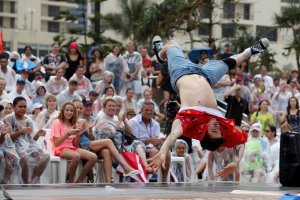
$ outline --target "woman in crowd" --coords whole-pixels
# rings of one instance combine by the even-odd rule
[[[113,73],[109,71],[105,71],[103,74],[103,76],[102,80],[99,81],[95,87],[95,91],[99,94],[102,95],[102,94],[104,90],[107,86],[113,86],[114,78],[114,77]]]
[[[104,65],[106,70],[112,72],[114,75],[114,79],[113,84],[117,94],[120,94],[120,90],[122,86],[122,80],[126,79],[125,78],[125,75],[129,70],[128,66],[126,62],[122,56],[120,54],[120,47],[117,43],[116,45],[113,45],[112,49],[112,53],[111,53],[105,57],[104,61]]]
[[[52,45],[51,52],[49,55],[45,56],[45,57],[43,61],[43,67],[44,67],[46,72],[45,79],[47,81],[49,80],[50,76],[51,76],[55,75],[57,70],[59,69],[63,69],[65,70],[68,66],[66,59],[64,55],[59,54],[59,51],[60,47],[58,43],[53,43]]]
[[[136,171],[132,168],[128,166],[128,165],[118,152],[113,143],[111,139],[105,139],[95,140],[95,138],[92,132],[92,129],[94,125],[94,123],[90,124],[88,124],[86,120],[82,119],[81,119],[83,124],[85,124],[86,128],[86,129],[80,138],[80,143],[79,143],[81,148],[88,150],[94,153],[99,157],[97,158],[103,159],[103,163],[105,178],[107,183],[111,183],[112,179],[112,158],[123,167],[125,176],[133,175],[138,173],[138,171]],[[79,101],[72,102],[75,106],[77,115],[78,118],[82,113],[83,107],[83,103]]]
[[[79,48],[78,44],[75,42],[71,42],[68,47],[68,52],[67,50],[66,57],[68,66],[65,72],[64,77],[68,80],[72,77],[75,72],[77,68],[77,66],[85,64],[84,63],[84,59],[81,54]]]
[[[47,95],[46,100],[46,105],[44,110],[40,113],[39,114],[36,119],[36,122],[39,129],[49,129],[52,125],[52,123],[59,113],[57,110],[57,101],[56,96],[52,95]]]
[[[277,112],[276,115],[277,118],[280,123],[280,124],[284,124],[286,122],[291,127],[291,131],[298,132],[300,132],[300,116],[299,103],[296,97],[291,97],[288,102],[288,105],[286,109],[286,112],[281,113]]]
[[[272,126],[267,126],[266,130],[265,128],[266,135],[270,148],[270,160],[269,158],[271,170],[268,171],[270,171],[267,175],[266,182],[273,183],[279,183],[279,159],[280,151],[279,153],[280,147],[280,143],[276,136],[277,136],[276,131],[276,127],[271,125]]]
[[[197,180],[197,176],[194,167],[193,161],[191,157],[188,153],[188,145],[184,140],[178,139],[177,139],[174,146],[174,151],[172,152],[172,156],[177,157],[184,157],[185,161],[186,168],[186,172],[183,172],[182,164],[180,163],[176,163],[172,164],[171,169],[171,173],[173,178],[175,182],[184,182],[183,173],[186,173],[186,181],[189,182],[196,182]]]
[[[133,89],[129,88],[126,91],[126,96],[123,100],[123,108],[124,110],[133,109],[136,113],[140,112],[138,110],[137,103],[134,98],[134,93]]]
[[[45,136],[45,131],[41,130],[37,131],[34,127],[34,123],[31,118],[26,115],[27,105],[25,98],[21,97],[16,97],[13,102],[14,112],[6,116],[3,120],[3,122],[9,124],[12,128],[12,132],[10,135],[12,140],[15,144],[16,150],[20,159],[20,165],[22,169],[22,179],[24,184],[32,183],[36,183],[38,179],[41,175],[45,169],[49,161],[50,157],[49,155],[44,153],[43,149],[37,144],[36,140],[41,136]],[[29,180],[29,166],[35,167],[34,168],[32,175]]]
[[[29,81],[32,81],[34,78],[34,73],[38,71],[40,71],[41,67],[41,61],[39,57],[33,55],[33,51],[31,46],[25,46],[22,54],[21,55],[21,60],[22,62],[26,62],[30,61],[36,64],[36,67],[33,69],[29,71]]]
[[[102,61],[103,54],[101,50],[98,48],[94,48],[92,52],[92,61],[89,65],[87,71],[89,76],[86,77],[89,78],[93,86],[94,88],[96,84],[96,83],[100,81],[102,79],[103,73],[105,70],[105,66]]]
[[[13,104],[11,102],[4,100],[0,102],[2,103],[1,104],[4,108],[2,112],[1,113],[1,117],[3,118],[8,115],[12,113],[13,111]]]
[[[270,99],[266,91],[264,83],[260,78],[256,78],[255,83],[255,85],[258,80],[258,86],[253,90],[251,98],[252,100],[251,99],[249,106],[250,104],[250,112],[252,113],[258,111],[260,102],[264,100],[270,102]]]
[[[284,81],[283,80],[280,84],[280,90],[273,95],[271,103],[272,107],[272,110],[276,113],[281,113],[285,112],[288,105],[289,99],[293,96],[291,92],[288,90],[288,86],[286,82]]]
[[[71,161],[70,162],[68,172],[69,178],[68,183],[78,183],[82,182],[84,178],[96,163],[97,157],[95,154],[86,150],[78,148],[79,140],[85,129],[81,123],[77,123],[78,118],[76,116],[76,109],[73,103],[69,102],[63,105],[61,109],[57,119],[55,119],[52,125],[51,134],[50,138],[52,143],[53,143],[53,147],[54,155]],[[75,173],[77,168],[79,164],[80,160],[87,160],[78,178],[76,180]]]
[[[262,136],[265,136],[265,131],[264,133],[265,128],[269,125],[274,125],[274,119],[272,114],[268,111],[269,103],[267,100],[263,100],[259,103],[259,107],[258,111],[254,112],[251,116],[250,120],[250,124],[252,124],[258,122],[262,125]]]

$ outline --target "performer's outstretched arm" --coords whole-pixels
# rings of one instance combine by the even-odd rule
[[[181,121],[178,119],[176,119],[173,123],[170,135],[167,137],[162,146],[158,154],[152,158],[148,160],[149,166],[150,167],[151,167],[154,173],[158,172],[161,166],[165,169],[166,156],[169,152],[169,150],[171,147],[180,136],[182,136],[183,132],[182,126],[181,125]]]

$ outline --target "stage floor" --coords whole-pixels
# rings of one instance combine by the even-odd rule
[[[142,199],[153,200],[163,199],[166,200],[170,199],[207,200],[214,200],[218,199],[227,200],[252,199],[256,200],[267,199],[277,199],[284,194],[288,193],[292,194],[296,194],[300,193],[300,188],[282,187],[280,185],[256,184],[246,184],[218,182],[200,182],[193,184],[173,184],[151,183],[144,184],[140,183],[127,183],[106,185],[104,184],[65,184],[43,185],[4,185],[6,190],[14,200],[63,200],[110,200],[114,199],[121,200],[125,200],[129,199],[134,200],[138,200]],[[0,199],[5,199],[1,193],[0,195]]]

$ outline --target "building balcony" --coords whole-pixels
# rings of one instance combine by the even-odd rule
[[[41,4],[43,5],[54,6],[59,6],[60,8],[73,9],[74,9],[78,8],[78,4],[74,3],[70,3],[66,2],[50,0],[42,0]]]

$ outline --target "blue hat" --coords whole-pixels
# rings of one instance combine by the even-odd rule
[[[19,84],[25,84],[26,83],[25,79],[21,78],[18,78],[16,83]]]

